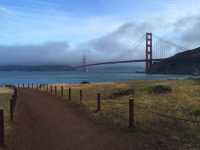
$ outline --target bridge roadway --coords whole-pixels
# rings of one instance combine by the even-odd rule
[[[95,66],[103,65],[116,64],[131,63],[146,62],[151,60],[141,59],[137,59],[139,60],[130,60],[116,61],[112,61],[104,62],[94,63],[83,65],[73,67],[78,69],[79,68],[81,68]],[[152,59],[153,62],[158,62],[164,60],[164,58],[160,59]]]

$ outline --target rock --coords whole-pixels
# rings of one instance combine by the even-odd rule
[[[84,81],[80,82],[80,84],[89,84],[89,82],[87,81]]]

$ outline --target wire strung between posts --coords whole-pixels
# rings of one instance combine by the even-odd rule
[[[162,117],[174,120],[178,120],[186,122],[189,122],[194,124],[197,123],[195,124],[200,124],[200,121],[187,119],[173,116],[164,114],[159,112],[150,110],[148,106],[145,106],[145,104],[139,103],[138,102],[134,104],[136,105],[136,106],[142,109],[146,112],[149,112],[157,115]]]

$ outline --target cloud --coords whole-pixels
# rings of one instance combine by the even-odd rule
[[[162,42],[153,36],[154,44],[158,43],[154,47],[154,54],[160,57],[168,57],[173,55],[184,50],[180,47],[184,47],[190,49],[200,46],[200,33],[196,31],[198,31],[200,24],[200,13],[192,13],[194,14],[181,16],[173,20],[166,21],[163,17],[158,19],[156,17],[149,22],[135,23],[131,22],[123,24],[114,31],[103,36],[89,41],[87,47],[90,50],[87,55],[91,54],[91,61],[95,62],[99,61],[116,60],[137,59],[144,58],[145,38],[142,39],[138,45],[135,49],[134,43],[143,35],[147,32],[153,32],[153,35],[160,35],[164,39],[169,42]],[[156,48],[167,51],[168,52],[155,52]],[[178,47],[174,45],[168,43],[175,43]]]
[[[2,14],[3,13],[8,14],[6,13],[10,13],[10,9],[9,11],[6,7],[0,6],[0,13]]]
[[[191,18],[186,18],[182,20],[179,21],[180,25],[178,26],[187,26],[181,30],[183,30],[182,34],[181,39],[184,43],[190,47],[199,46],[200,46],[200,32],[198,32],[200,25],[200,16],[196,16]]]
[[[14,45],[8,46],[0,45],[0,64],[7,64],[30,65],[51,64],[68,64],[73,65],[80,64],[82,60],[83,55],[86,55],[89,62],[97,62],[114,60],[119,59],[123,60],[137,58],[144,55],[144,48],[133,49],[135,45],[134,44],[138,39],[138,38],[145,34],[144,29],[133,23],[127,23],[120,26],[114,31],[107,34],[101,37],[86,41],[81,44],[75,46],[71,46],[66,42],[50,42],[42,44],[37,44],[33,45],[29,44],[23,45]],[[144,22],[141,26],[148,26]],[[143,46],[145,45],[140,45]]]
[[[164,23],[162,24],[166,24],[166,28],[170,29],[165,32],[162,37],[176,44],[186,48],[187,49],[191,49],[200,46],[200,34],[198,31],[197,33],[200,23],[200,14],[198,11],[198,13],[186,15],[178,18],[175,20],[169,23]]]
[[[85,54],[89,63],[96,62],[116,60],[139,59],[144,58],[145,38],[145,33],[148,31],[152,31],[153,33],[159,30],[156,23],[143,22],[141,23],[128,22],[128,23],[123,24],[113,31],[97,38],[94,38],[88,41],[83,42],[80,44],[72,46],[67,42],[49,42],[42,44],[36,44],[14,45],[10,46],[0,45],[0,64],[3,65],[12,64],[25,65],[35,65],[58,64],[65,64],[76,65],[81,64],[82,58]],[[171,35],[178,33],[180,35],[174,38],[173,42],[180,41],[187,45],[193,46],[199,43],[200,35],[197,30],[200,25],[200,16],[191,16],[189,17],[184,17],[170,24],[172,29],[171,34],[168,30],[168,33]],[[174,54],[176,50],[173,49],[169,50],[169,45],[162,45],[171,53],[169,54]]]
[[[1,52],[0,59],[0,64],[3,65],[37,65],[56,64],[65,64],[73,61],[73,58],[66,54],[70,54],[70,48],[67,42],[50,42],[48,43],[47,43],[39,45],[22,45],[4,46],[0,45],[0,54]]]
[[[59,41],[67,40],[73,44],[77,44],[83,41],[90,40],[90,39],[99,37],[113,30],[125,21],[123,19],[116,17],[112,15],[94,15],[88,16],[84,15],[79,16],[71,13],[66,10],[59,9],[55,6],[50,7],[49,5],[45,6],[45,9],[40,8],[41,6],[37,7],[30,5],[30,7],[20,6],[10,6],[5,8],[0,6],[0,17],[2,22],[4,23],[0,25],[2,32],[0,36],[6,35],[0,42],[6,44],[12,44],[16,43],[25,44],[30,43],[34,44],[43,43],[47,41]],[[13,15],[6,15],[5,16],[6,12]]]
[[[102,37],[91,40],[86,44],[87,49],[91,50],[86,54],[90,54],[92,53],[97,55],[90,58],[97,58],[102,61],[115,60],[119,60],[119,59],[123,60],[130,59],[135,59],[144,58],[144,48],[145,36],[146,31],[151,30],[153,29],[151,25],[145,22],[140,24],[130,23],[126,23],[120,26],[114,31]]]
[[[4,32],[0,33],[10,36],[7,38],[2,38],[0,43],[6,43],[10,45],[0,45],[0,64],[31,64],[35,65],[40,64],[80,64],[82,60],[82,56],[86,54],[88,63],[115,60],[120,60],[144,58],[145,38],[144,36],[146,32],[152,32],[156,35],[159,35],[165,39],[187,47],[194,47],[200,45],[200,33],[198,32],[200,24],[200,20],[199,7],[188,3],[186,0],[183,3],[179,0],[181,4],[173,3],[168,5],[158,12],[153,13],[149,12],[142,12],[142,15],[131,15],[123,17],[116,17],[116,15],[102,15],[98,16],[97,14],[88,16],[74,16],[68,13],[56,9],[56,10],[47,9],[41,13],[39,9],[32,8],[30,11],[24,10],[26,8],[15,9],[11,10],[16,14],[8,18],[8,23],[0,25]],[[169,46],[164,45],[172,55],[177,50],[169,50]],[[6,13],[8,10],[0,7],[0,13],[2,12]],[[43,43],[46,41],[62,41],[65,40],[69,42],[51,42]],[[13,43],[21,43],[21,45],[15,44]],[[138,42],[141,37],[142,40]],[[133,12],[137,14],[139,12]]]

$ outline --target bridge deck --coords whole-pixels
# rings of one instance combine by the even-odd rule
[[[115,61],[102,62],[94,63],[83,65],[77,66],[73,68],[81,68],[95,66],[103,65],[116,64],[132,63],[146,62],[151,60],[142,59],[137,59],[139,60],[129,60]],[[152,59],[152,61],[156,62],[154,61],[161,61],[165,59]]]

